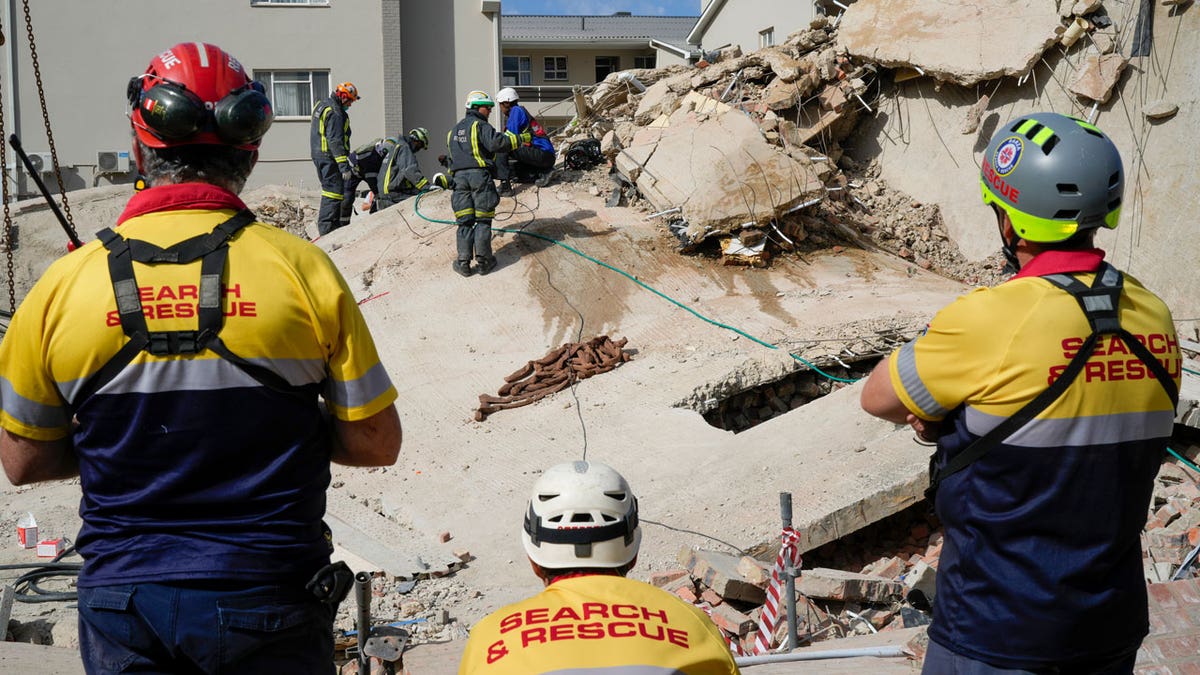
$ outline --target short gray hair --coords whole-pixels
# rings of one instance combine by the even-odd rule
[[[189,183],[194,182],[207,183],[226,189],[235,194],[240,193],[249,177],[255,161],[255,151],[237,149],[233,146],[205,144],[193,144],[164,148],[151,148],[138,140],[142,160],[141,165],[143,176],[149,185]]]

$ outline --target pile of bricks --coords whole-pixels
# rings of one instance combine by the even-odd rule
[[[610,371],[631,358],[623,349],[627,342],[626,337],[615,341],[607,336],[600,336],[585,342],[567,343],[551,351],[543,357],[529,362],[505,378],[505,384],[500,387],[498,395],[480,394],[479,400],[480,405],[474,416],[475,421],[484,421],[488,415],[498,411],[527,405],[569,387],[579,380],[601,373]]]
[[[1143,533],[1144,568],[1147,579],[1152,583],[1169,581],[1190,553],[1200,545],[1200,474],[1174,460],[1164,463],[1158,475],[1149,517]],[[1198,457],[1200,448],[1192,447],[1183,451],[1184,456]],[[1196,576],[1196,565],[1186,577]]]

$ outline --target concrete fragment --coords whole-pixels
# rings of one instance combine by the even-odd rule
[[[932,603],[936,593],[936,569],[928,564],[924,561],[919,561],[904,577],[904,584],[907,589],[920,591]]]
[[[890,67],[915,67],[938,79],[967,86],[1005,76],[1019,76],[1028,72],[1057,37],[1054,31],[1060,24],[1056,3],[1039,0],[968,0],[952,3],[935,3],[924,0],[860,0],[851,4],[842,17],[837,36],[838,44],[852,55]],[[1004,36],[1000,45],[997,36]]]
[[[777,111],[795,107],[800,101],[802,95],[798,86],[793,82],[786,82],[781,79],[777,78],[764,88],[760,97],[760,101],[768,110]]]
[[[607,158],[611,160],[618,154],[623,147],[616,131],[613,130],[606,133],[601,140],[601,153]]]
[[[667,585],[667,584],[688,574],[686,569],[680,568],[656,572],[652,572],[647,582],[657,587],[661,588]]]
[[[1126,59],[1119,54],[1111,54],[1097,55],[1093,54],[1085,58],[1074,81],[1069,86],[1070,91],[1075,94],[1103,104],[1108,101],[1112,91],[1127,63]]]
[[[1102,3],[1101,0],[1079,0],[1071,7],[1071,13],[1076,16],[1085,16],[1094,12],[1099,9]]]
[[[765,238],[754,245],[747,245],[738,237],[723,237],[721,241],[722,255],[722,264],[728,266],[735,266],[766,267],[769,262],[769,254],[765,247]]]
[[[634,115],[634,123],[641,125],[647,124],[663,114],[673,112],[673,107],[678,101],[678,95],[671,91],[668,80],[662,80],[649,87],[641,97]]]
[[[797,579],[797,591],[808,597],[857,602],[886,603],[902,598],[905,589],[902,583],[878,577],[825,568],[817,568],[812,570],[806,570],[801,577]]]
[[[746,635],[755,627],[755,623],[750,617],[726,604],[722,604],[711,608],[711,616],[713,623],[726,632],[740,637]]]
[[[749,582],[759,586],[765,587],[769,584],[771,576],[771,570],[766,564],[761,562],[750,556],[744,556],[738,560],[737,570]]]
[[[969,135],[977,132],[983,113],[987,108],[990,101],[989,95],[983,94],[978,101],[969,108],[961,130],[962,135]]]
[[[1116,34],[1110,31],[1096,31],[1090,34],[1090,40],[1100,54],[1106,54],[1114,52],[1117,48],[1119,44]]]
[[[805,70],[804,64],[787,53],[779,47],[761,49],[756,53],[779,79],[785,82],[791,82],[797,79]]]
[[[690,573],[694,579],[716,592],[725,599],[739,600],[755,603],[762,603],[765,599],[765,593],[763,589],[753,584],[738,572],[738,557],[714,551],[701,550],[685,547],[680,550],[677,559]]]
[[[1143,115],[1149,119],[1163,119],[1171,117],[1177,113],[1179,108],[1177,104],[1163,99],[1159,99],[1150,103],[1143,107]]]

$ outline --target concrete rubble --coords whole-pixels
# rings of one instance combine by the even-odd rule
[[[966,86],[1005,76],[1025,75],[1059,37],[1055,31],[1061,22],[1055,3],[1044,0],[971,0],[953,3],[932,3],[921,0],[860,0],[849,6],[842,18],[838,33],[838,45],[853,56],[891,68],[907,67],[939,80]]]

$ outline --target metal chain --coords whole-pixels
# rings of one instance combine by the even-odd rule
[[[15,312],[16,306],[15,293],[14,248],[12,238],[12,220],[10,212],[10,196],[7,167],[5,166],[4,171],[0,171],[0,192],[3,200],[4,246],[6,251],[9,306],[10,313]],[[8,143],[6,134],[2,93],[4,87],[0,86],[0,162],[7,164],[8,152]],[[0,23],[0,36],[3,35],[4,26]]]
[[[63,209],[72,240],[77,237],[57,156],[55,143],[52,134],[39,63],[31,17],[29,0],[23,0],[23,8],[31,57],[44,125]]]

